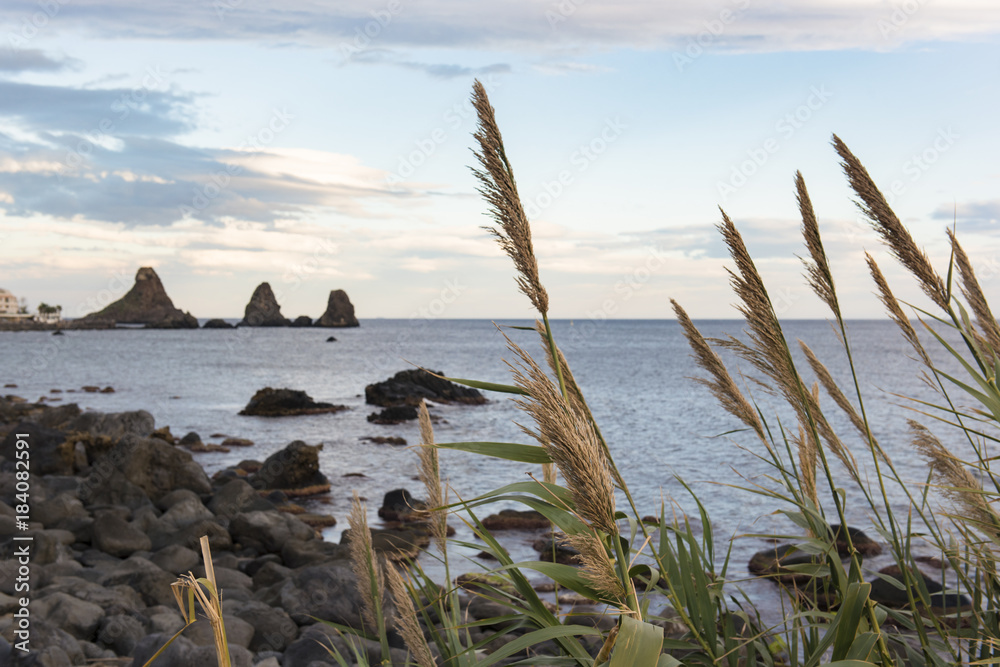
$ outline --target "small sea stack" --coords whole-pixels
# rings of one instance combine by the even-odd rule
[[[359,327],[359,323],[355,315],[354,307],[345,291],[340,289],[330,291],[326,311],[316,321],[313,326],[335,328]]]

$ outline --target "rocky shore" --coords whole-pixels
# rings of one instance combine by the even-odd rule
[[[316,447],[297,440],[264,461],[246,460],[209,478],[183,445],[201,442],[196,433],[176,439],[167,428],[157,429],[152,415],[144,411],[109,414],[82,411],[75,405],[32,404],[9,394],[0,403],[0,665],[59,667],[66,665],[141,666],[184,624],[170,587],[181,573],[205,575],[198,540],[207,534],[222,595],[227,635],[234,666],[311,667],[337,664],[323,646],[337,646],[345,656],[354,655],[338,632],[316,619],[361,628],[361,607],[346,545],[322,541],[317,529],[336,520],[305,512],[288,498],[330,491],[330,481],[320,472]],[[373,544],[391,560],[409,560],[430,541],[414,507],[422,506],[405,489],[389,490],[379,514],[387,519],[384,527],[372,528]],[[210,627],[201,620],[186,630],[154,664],[168,667],[216,665]],[[16,519],[19,489],[16,468],[18,439],[30,443],[30,518],[25,527]],[[499,613],[490,602],[471,595],[462,601],[471,619],[487,619]],[[21,597],[29,598],[30,639],[27,654],[17,648]],[[31,537],[30,572],[19,586],[16,537]],[[406,664],[406,651],[399,636],[391,634],[391,664]],[[372,663],[381,661],[381,649],[376,642],[361,642]],[[496,627],[471,628],[473,639],[486,638]],[[515,637],[501,634],[497,647]]]

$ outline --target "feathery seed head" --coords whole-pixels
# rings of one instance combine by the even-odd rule
[[[474,137],[480,148],[474,152],[482,168],[472,170],[480,184],[479,191],[490,205],[495,226],[484,228],[496,238],[501,248],[513,261],[518,274],[516,280],[521,292],[527,296],[536,310],[544,316],[548,311],[548,295],[540,281],[537,262],[533,249],[530,225],[520,200],[511,166],[506,155],[501,134],[495,118],[495,113],[482,84],[477,79],[473,88],[473,104],[478,116],[478,125]]]

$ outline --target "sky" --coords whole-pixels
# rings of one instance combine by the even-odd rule
[[[990,297],[1000,277],[1000,130],[1000,5],[991,0],[861,2],[857,0],[758,1],[526,0],[487,3],[456,0],[284,1],[244,0],[3,0],[0,14],[0,285],[30,303],[60,304],[67,318],[95,311],[128,291],[139,266],[154,266],[176,306],[199,317],[239,317],[257,284],[268,281],[287,317],[321,315],[330,289],[346,289],[360,318],[525,318],[534,315],[526,298],[517,292],[511,263],[481,227],[491,223],[470,169],[475,121],[468,98],[477,77],[489,92],[529,219],[552,318],[671,318],[671,297],[696,318],[734,318],[725,251],[715,227],[723,209],[739,227],[783,318],[820,318],[829,315],[802,279],[802,244],[792,178],[801,169],[810,192],[847,317],[883,317],[863,264],[866,250],[877,258],[898,295],[922,307],[921,297],[859,215],[830,141],[835,132],[861,160],[942,274],[949,260],[945,229],[954,225]]]

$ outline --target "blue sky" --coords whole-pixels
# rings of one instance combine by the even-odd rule
[[[732,317],[723,250],[715,231],[720,205],[735,220],[786,318],[825,316],[800,277],[802,252],[792,180],[797,168],[806,176],[848,316],[879,317],[882,312],[864,275],[863,251],[876,255],[899,294],[920,304],[920,298],[858,217],[829,139],[836,132],[863,161],[917,239],[943,270],[948,257],[943,229],[954,221],[990,295],[1000,275],[1000,134],[997,130],[1000,9],[990,2],[672,2],[522,1],[486,4],[451,0],[351,2],[216,0],[139,3],[123,0],[6,0],[0,7],[0,283],[31,303],[60,303],[68,316],[79,316],[122,294],[139,266],[155,266],[176,305],[200,317],[239,316],[257,283],[270,281],[287,316],[321,314],[329,289],[347,289],[361,317],[528,317],[532,312],[514,285],[510,264],[479,226],[489,223],[469,170],[474,120],[467,99],[476,76],[488,87],[533,227],[537,254],[555,318],[670,317],[669,298],[678,299],[694,317]]]

